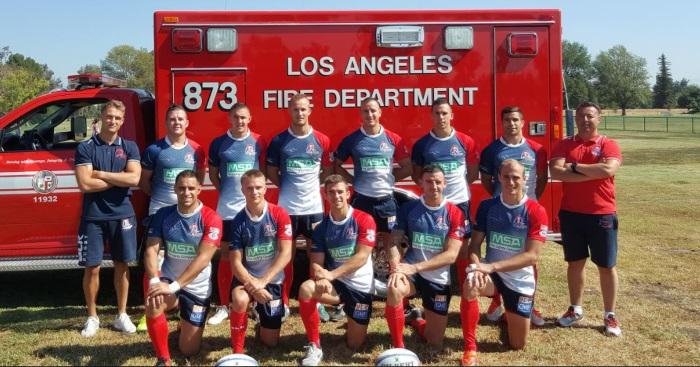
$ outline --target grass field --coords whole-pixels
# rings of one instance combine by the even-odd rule
[[[617,313],[622,323],[623,337],[607,338],[602,333],[602,304],[596,269],[589,263],[584,299],[585,319],[576,327],[569,329],[554,327],[554,319],[568,307],[565,266],[559,244],[548,243],[541,260],[538,308],[544,313],[547,323],[544,327],[532,329],[526,350],[517,352],[509,351],[502,342],[504,335],[500,326],[482,319],[478,330],[479,358],[482,365],[697,365],[700,361],[700,287],[695,271],[700,263],[700,227],[694,222],[700,215],[700,136],[607,131],[608,135],[618,139],[623,149],[624,163],[616,178],[620,224],[620,243],[619,260],[620,288]],[[87,340],[78,335],[85,317],[79,271],[62,271],[49,273],[0,273],[0,365],[151,365],[154,359],[147,335],[125,336],[108,328],[116,311],[107,305],[99,309],[103,327],[97,337]],[[373,364],[378,353],[390,347],[388,333],[383,315],[383,303],[376,303],[367,348],[354,354],[344,347],[342,323],[322,323],[321,330],[326,364]],[[269,349],[256,345],[251,336],[247,340],[247,353],[266,365],[296,365],[305,339],[301,322],[294,306],[292,317],[283,327],[281,344],[277,348]],[[458,297],[453,297],[444,351],[433,351],[421,344],[410,330],[406,330],[407,347],[417,353],[426,365],[456,365],[461,357],[462,340],[458,314]],[[209,365],[230,352],[228,322],[218,326],[207,327],[201,353],[188,362],[194,365]],[[106,271],[102,279],[103,289],[98,303],[114,305],[111,289],[111,273]],[[130,310],[134,321],[143,310],[135,304]],[[173,350],[176,363],[181,365],[187,362]],[[176,333],[171,333],[171,347],[175,347]],[[482,300],[482,312],[489,305]],[[130,298],[136,302],[140,297],[135,294]],[[249,322],[249,337],[254,332]]]

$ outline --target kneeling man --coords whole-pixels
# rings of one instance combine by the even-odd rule
[[[533,298],[536,284],[534,269],[546,239],[548,219],[544,208],[525,194],[525,167],[515,159],[509,159],[502,162],[498,176],[502,191],[498,197],[482,201],[478,209],[469,247],[470,264],[467,270],[467,277],[463,285],[460,309],[465,347],[462,365],[476,365],[476,327],[479,319],[478,296],[492,296],[496,291],[502,295],[505,306],[510,348],[524,349],[529,330],[531,313],[534,306]],[[485,238],[487,243],[485,260],[480,260],[481,244]]]
[[[222,220],[215,211],[205,206],[197,199],[202,186],[193,170],[185,170],[177,175],[174,187],[178,204],[161,208],[154,214],[148,233],[148,240],[144,258],[146,274],[150,280],[146,300],[146,311],[148,332],[158,359],[157,365],[170,365],[170,356],[168,344],[168,325],[164,312],[179,307],[181,320],[180,325],[179,348],[181,353],[186,356],[194,355],[199,351],[211,295],[211,259],[221,243]],[[165,247],[165,255],[160,275],[158,271],[158,251],[162,243]]]
[[[324,183],[325,193],[331,210],[313,231],[311,251],[309,255],[311,263],[311,278],[302,284],[299,291],[300,314],[303,321],[309,343],[302,364],[304,366],[317,366],[321,360],[323,353],[320,347],[318,302],[334,305],[344,303],[344,310],[348,318],[346,337],[347,346],[353,349],[359,348],[366,339],[368,324],[371,316],[373,287],[373,265],[371,255],[376,241],[376,224],[369,214],[353,208],[348,204],[349,197],[348,184],[342,176],[335,174],[329,176]]]

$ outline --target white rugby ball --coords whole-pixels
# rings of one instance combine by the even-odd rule
[[[219,367],[219,366],[223,367],[228,366],[259,366],[257,361],[251,357],[245,354],[230,354],[221,358],[216,362],[214,366]]]
[[[377,357],[376,366],[420,366],[421,363],[417,355],[413,352],[409,350],[402,348],[393,348],[383,352]]]

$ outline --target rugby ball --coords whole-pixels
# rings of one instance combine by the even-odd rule
[[[385,351],[381,353],[378,357],[376,362],[376,366],[420,366],[421,363],[417,355],[413,352],[409,350],[402,348],[394,348]]]
[[[228,366],[259,366],[257,361],[251,357],[245,354],[230,354],[221,358],[216,362],[214,366],[219,367],[219,366],[223,367]]]

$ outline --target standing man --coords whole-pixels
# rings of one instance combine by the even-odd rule
[[[167,132],[165,137],[148,146],[144,152],[141,162],[142,167],[139,186],[143,192],[150,196],[148,215],[149,216],[144,225],[148,226],[148,222],[158,209],[167,206],[174,205],[178,202],[174,187],[175,179],[178,174],[186,169],[195,170],[198,179],[202,184],[206,170],[206,162],[204,150],[199,144],[187,138],[186,131],[189,123],[185,109],[181,106],[173,104],[166,110],[165,121]],[[136,329],[142,331],[146,331],[146,319],[144,314]],[[148,280],[144,273],[144,293],[148,288]]]
[[[371,317],[374,279],[373,274],[372,253],[376,239],[376,226],[371,216],[364,212],[353,208],[348,203],[349,195],[348,184],[341,175],[335,174],[327,177],[324,183],[326,198],[330,207],[330,212],[314,230],[310,255],[312,278],[302,284],[299,291],[300,312],[309,343],[306,349],[306,354],[301,363],[304,366],[317,366],[324,355],[320,346],[318,302],[333,304],[343,304],[348,318],[346,336],[348,348],[357,349],[365,342],[369,321]]]
[[[420,180],[423,166],[430,164],[438,164],[444,172],[446,184],[444,194],[445,198],[459,208],[463,212],[465,223],[465,238],[455,265],[459,284],[462,284],[465,278],[465,269],[468,264],[468,239],[470,232],[470,201],[471,195],[469,185],[478,178],[479,170],[479,151],[473,139],[466,134],[456,131],[451,125],[454,115],[447,99],[438,97],[433,103],[431,109],[431,117],[433,121],[433,128],[429,133],[417,141],[412,150],[413,174],[412,176],[417,185],[421,186]]]
[[[498,177],[498,170],[506,159],[515,159],[525,167],[525,193],[530,199],[537,200],[544,192],[548,177],[547,153],[543,146],[538,143],[523,136],[524,115],[518,106],[506,106],[501,111],[501,119],[503,134],[500,138],[487,146],[481,153],[480,164],[481,181],[482,185],[489,194],[496,198],[501,192],[501,186]],[[493,296],[491,304],[487,312],[487,318],[492,321],[497,321],[503,314],[500,295],[496,289]],[[533,306],[531,314],[531,322],[537,326],[544,326],[544,320],[540,312]],[[535,278],[537,278],[537,267],[535,263]]]
[[[170,366],[171,362],[168,341],[168,323],[164,313],[175,308],[180,308],[179,349],[182,354],[189,357],[195,354],[199,351],[211,294],[211,259],[220,243],[222,220],[216,212],[202,204],[198,199],[201,189],[201,184],[195,172],[191,170],[185,170],[176,175],[175,188],[177,204],[159,209],[154,216],[148,230],[148,242],[144,256],[145,270],[149,280],[149,286],[145,304],[146,310],[148,332],[158,359],[156,366]],[[158,266],[158,252],[162,244],[166,249],[161,273]]]
[[[264,154],[266,147],[266,142],[261,136],[250,130],[249,125],[252,119],[249,107],[242,103],[236,103],[228,113],[228,118],[231,126],[225,134],[213,140],[209,149],[209,176],[212,183],[219,192],[217,211],[222,216],[224,223],[224,239],[230,237],[228,231],[234,218],[245,206],[245,198],[241,188],[241,176],[250,169],[257,169],[262,170],[264,166]],[[220,304],[217,308],[215,313],[207,322],[212,325],[217,325],[229,317],[228,306],[232,279],[231,266],[229,259],[229,243],[225,239],[220,251],[217,273],[217,282]]]
[[[88,318],[80,334],[85,337],[92,337],[97,333],[100,324],[96,309],[96,299],[99,288],[99,273],[102,260],[105,241],[110,244],[112,258],[114,262],[114,282],[116,290],[118,314],[113,324],[116,329],[126,333],[133,333],[137,330],[126,313],[129,282],[129,273],[128,262],[136,260],[137,254],[136,223],[134,211],[130,201],[130,187],[138,185],[141,169],[138,147],[134,142],[121,138],[118,134],[119,130],[124,122],[125,106],[120,100],[109,100],[101,109],[101,131],[88,140],[79,144],[75,156],[75,175],[80,190],[83,194],[81,221],[78,236],[78,251],[79,265],[86,267],[82,284],[88,312]]]
[[[583,318],[582,299],[585,280],[584,273],[586,260],[589,255],[598,268],[605,312],[604,316],[605,334],[613,336],[621,335],[620,324],[615,314],[615,306],[618,283],[618,278],[616,269],[618,225],[614,185],[614,177],[621,164],[622,156],[618,144],[613,140],[598,133],[601,111],[599,106],[590,102],[584,102],[577,107],[575,119],[578,133],[559,142],[553,151],[550,167],[553,178],[563,181],[563,195],[559,215],[565,259],[568,263],[567,276],[569,289],[570,305],[566,313],[557,320],[557,324],[567,328]]]
[[[385,313],[394,348],[404,348],[403,333],[405,319],[403,299],[419,292],[425,309],[425,318],[416,318],[411,324],[430,345],[441,348],[447,323],[447,314],[451,296],[450,265],[454,263],[464,237],[464,214],[459,208],[445,199],[443,194],[446,184],[445,174],[439,165],[434,164],[424,167],[419,181],[423,190],[421,198],[401,205],[397,218],[397,225],[392,233],[389,251],[390,274],[387,285],[387,297]],[[410,244],[402,261],[397,247],[405,234]]]
[[[536,201],[525,195],[526,178],[526,167],[516,159],[505,159],[498,168],[498,178],[501,189],[497,197],[482,201],[478,209],[469,248],[471,262],[467,279],[462,286],[462,299],[460,305],[460,313],[465,347],[461,365],[466,366],[476,365],[476,329],[479,318],[478,296],[486,296],[493,297],[496,292],[503,295],[506,311],[507,328],[510,347],[514,349],[524,349],[530,325],[530,314],[533,308],[533,300],[536,283],[534,266],[537,262],[546,238],[548,220],[545,209]],[[485,259],[481,260],[481,245],[485,238],[487,245]]]
[[[288,215],[284,209],[265,200],[266,186],[266,178],[261,171],[255,169],[245,172],[241,178],[242,191],[245,197],[245,206],[229,225],[227,241],[230,245],[230,262],[235,279],[231,293],[231,313],[230,317],[231,345],[234,353],[243,353],[247,326],[247,311],[250,303],[255,302],[255,308],[259,317],[258,337],[263,344],[274,348],[278,342],[284,309],[281,301],[282,285],[285,275],[283,269],[291,261],[292,245],[292,226]]]
[[[311,238],[314,227],[322,220],[323,212],[323,205],[320,193],[320,181],[332,171],[332,167],[330,159],[330,141],[327,136],[313,129],[309,122],[309,117],[312,111],[309,98],[303,94],[297,94],[290,99],[288,111],[291,119],[290,127],[273,138],[267,152],[266,165],[267,176],[271,182],[279,187],[279,206],[286,209],[290,216],[293,230],[292,237],[293,242],[300,235],[304,236],[307,240]],[[285,319],[288,314],[288,300],[294,274],[293,265],[296,246],[292,245],[292,260],[285,269],[285,282],[283,290],[283,300],[285,307]]]

